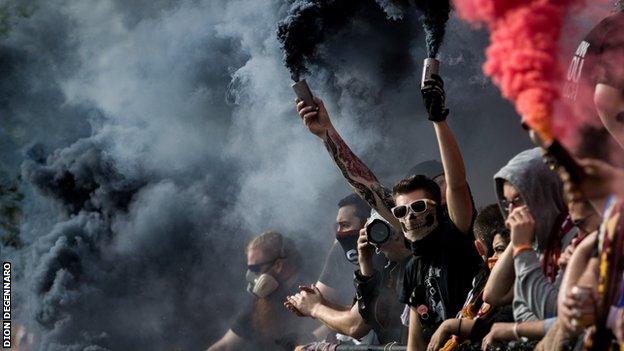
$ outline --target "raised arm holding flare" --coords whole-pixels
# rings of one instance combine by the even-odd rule
[[[314,99],[318,108],[311,106],[306,106],[304,102],[298,99],[297,102],[297,109],[299,114],[308,130],[322,140],[332,159],[354,191],[385,219],[391,223],[396,228],[401,228],[397,220],[390,211],[393,206],[393,201],[390,192],[381,185],[371,170],[354,154],[343,140],[332,124],[328,113],[321,99],[315,97]]]
[[[422,91],[423,99],[430,119],[433,123],[438,143],[445,176],[446,186],[446,199],[449,217],[458,229],[464,233],[469,233],[475,213],[473,202],[468,183],[466,179],[466,172],[464,162],[457,142],[453,134],[446,121],[449,111],[445,106],[445,99],[444,84],[441,78],[437,75],[433,75],[431,80],[426,80]]]
[[[445,107],[445,95],[442,78],[433,74],[432,79],[426,80],[421,90],[428,117],[434,124],[445,175],[448,218],[444,210],[440,188],[434,181],[422,175],[414,175],[398,182],[393,189],[396,206],[392,212],[400,221],[406,238],[410,243],[413,256],[407,265],[403,283],[403,291],[400,300],[410,307],[408,346],[409,351],[424,350],[438,326],[445,320],[455,316],[460,310],[471,287],[472,279],[476,273],[481,262],[473,243],[473,238],[470,234],[475,211],[467,181],[463,160],[457,143],[445,120],[449,112]],[[436,345],[435,339],[431,347]]]

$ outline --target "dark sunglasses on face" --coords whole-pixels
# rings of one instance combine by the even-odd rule
[[[279,259],[281,259],[281,257],[280,257],[275,258],[275,259],[261,263],[251,265],[247,265],[248,270],[252,272],[257,274],[261,272],[263,266],[271,265],[276,261]]]
[[[524,205],[524,202],[520,196],[517,196],[510,201],[506,199],[502,199],[501,202],[503,209],[506,213],[509,213],[509,206],[513,204],[514,208]]]
[[[391,210],[393,215],[398,219],[405,218],[403,217],[407,216],[410,210],[414,213],[417,214],[424,212],[428,209],[436,205],[435,201],[427,199],[420,199],[413,202],[408,205],[400,205],[395,207]]]

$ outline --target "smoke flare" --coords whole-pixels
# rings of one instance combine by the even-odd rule
[[[499,86],[504,97],[512,101],[525,122],[545,140],[551,140],[556,135],[564,131],[553,130],[552,121],[553,103],[559,96],[560,81],[562,72],[557,62],[558,41],[562,28],[566,11],[576,0],[521,1],[515,0],[455,0],[455,8],[463,19],[476,24],[485,23],[490,31],[490,44],[486,52],[487,59],[483,67],[484,72]]]

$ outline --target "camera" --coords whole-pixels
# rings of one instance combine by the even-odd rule
[[[373,220],[366,228],[366,233],[368,242],[376,246],[380,246],[389,240],[392,234],[392,230],[387,224],[382,221],[378,220]]]
[[[381,246],[391,238],[395,234],[394,230],[388,222],[375,211],[373,209],[365,227],[366,229],[366,233],[367,241],[371,244],[377,247]]]

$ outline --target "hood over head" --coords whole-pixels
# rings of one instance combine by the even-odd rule
[[[541,253],[545,249],[548,239],[559,216],[567,211],[563,196],[563,184],[556,172],[552,171],[544,162],[540,148],[534,148],[520,153],[510,160],[507,165],[495,174],[494,178],[498,202],[504,217],[507,217],[502,205],[503,195],[503,185],[506,180],[518,189],[521,197],[528,207],[536,223],[536,234],[537,248]]]

